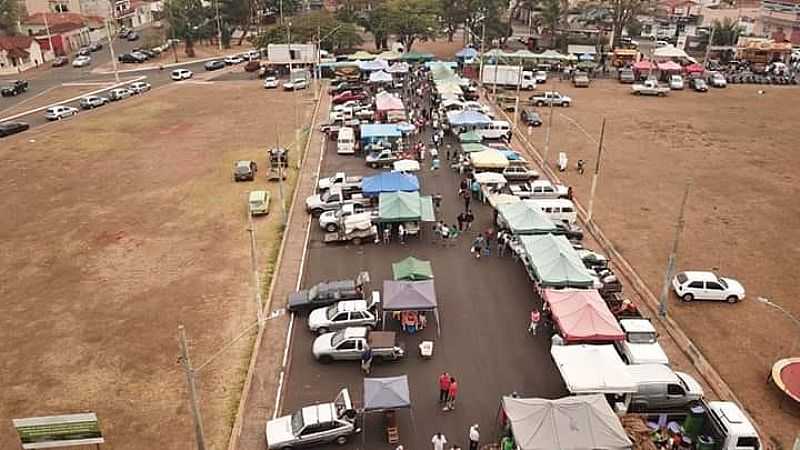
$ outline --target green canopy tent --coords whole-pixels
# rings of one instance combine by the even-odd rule
[[[482,142],[482,138],[477,132],[473,131],[469,131],[459,135],[459,140],[462,144],[473,143],[478,143]]]
[[[589,288],[593,286],[593,279],[584,265],[579,256],[565,236],[561,235],[557,236],[550,234],[543,234],[539,235],[523,235],[518,237],[523,248],[525,265],[530,277],[542,288],[553,287]]]
[[[379,197],[379,214],[378,221],[386,223],[409,222],[414,222],[418,221],[427,222],[431,222],[435,221],[432,200],[430,196],[420,196],[418,192],[404,192],[399,192],[381,193]]]
[[[483,151],[491,149],[491,148],[479,143],[462,143],[462,151],[465,153],[474,153]]]
[[[366,51],[360,50],[353,54],[348,56],[349,61],[350,60],[371,60],[376,58],[377,56]]]
[[[394,280],[401,280],[416,281],[433,279],[432,267],[429,261],[420,260],[412,256],[392,264]]]
[[[558,229],[551,219],[550,219],[536,207],[526,202],[516,202],[497,205],[498,217],[498,222],[507,226],[515,235],[536,234],[543,234],[555,232]]]
[[[417,52],[411,51],[413,52],[408,52],[401,55],[400,59],[406,61],[410,61],[421,62],[430,61],[434,59],[434,55],[429,53],[423,53]]]

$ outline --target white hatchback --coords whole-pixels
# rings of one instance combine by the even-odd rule
[[[189,79],[193,77],[193,72],[187,69],[176,69],[171,72],[171,79],[175,81],[179,81]]]
[[[277,78],[275,77],[270,76],[265,78],[263,83],[263,87],[266,89],[273,89],[278,87],[279,86],[279,82]]]
[[[76,115],[78,112],[77,108],[66,106],[60,105],[51,107],[46,110],[45,117],[48,120],[59,120]]]
[[[696,299],[701,300],[707,300],[726,301],[730,303],[735,303],[745,298],[745,290],[739,282],[733,279],[720,277],[711,272],[693,271],[679,272],[673,279],[672,283],[674,291],[683,301],[688,302]]]

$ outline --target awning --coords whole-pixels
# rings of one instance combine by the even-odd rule
[[[411,51],[413,52],[408,52],[402,55],[401,55],[400,59],[406,61],[414,61],[418,62],[427,61],[434,59],[434,55],[430,53],[425,53],[415,52]]]
[[[503,169],[509,165],[509,161],[500,151],[490,148],[485,150],[469,154],[473,167],[479,169]]]
[[[653,58],[688,58],[687,53],[683,50],[676,47],[672,45],[668,45],[663,47],[658,48],[653,51]]]
[[[633,64],[633,69],[639,71],[648,71],[656,68],[655,64],[648,60],[641,60]]]
[[[409,408],[411,404],[409,388],[407,376],[403,376],[379,378],[364,378],[363,391],[363,408],[365,412]]]
[[[457,82],[454,80],[436,84],[435,88],[437,92],[440,96],[459,96],[463,95],[463,91]]]
[[[566,59],[566,56],[562,54],[557,51],[550,49],[549,49],[538,55],[541,59],[559,60],[563,60]]]
[[[375,95],[375,99],[376,109],[379,111],[400,111],[404,110],[404,106],[402,100],[398,96],[391,94],[387,92],[380,92]],[[374,72],[377,73],[382,73],[380,72]]]
[[[387,72],[392,73],[406,73],[408,72],[410,68],[407,62],[397,62],[393,64],[392,64],[387,71]]]
[[[412,192],[419,191],[419,182],[417,177],[412,174],[406,174],[399,172],[385,172],[380,174],[364,178],[362,181],[362,191],[365,196],[372,197],[377,196],[382,193],[391,192]]]
[[[455,55],[457,58],[466,59],[472,59],[478,56],[479,52],[476,50],[472,48],[467,47],[457,52]]]
[[[507,182],[506,178],[502,174],[495,172],[482,172],[474,174],[474,180],[480,184],[506,184]]]
[[[353,60],[371,60],[376,58],[376,55],[370,53],[362,50],[348,56],[348,59]]]
[[[658,63],[657,66],[660,71],[675,72],[679,72],[683,69],[682,68],[679,64],[672,61],[665,61],[667,62]]]
[[[420,166],[419,162],[415,160],[404,159],[402,160],[398,160],[393,163],[393,170],[400,172],[416,172],[420,170]]]
[[[398,262],[392,264],[392,268],[394,280],[399,280],[416,281],[433,279],[432,267],[430,262],[418,259],[412,256],[411,256]]]
[[[459,135],[459,141],[462,143],[479,143],[482,141],[482,137],[477,132],[473,131],[469,131]]]
[[[488,195],[488,199],[490,206],[496,209],[500,206],[505,204],[521,202],[521,198],[510,194],[503,193],[497,194],[493,193]]]
[[[475,111],[467,110],[469,111],[451,111],[447,113],[448,122],[453,126],[468,126],[487,125],[491,123],[491,119],[489,117],[482,113]]]
[[[579,56],[585,55],[589,55],[590,58],[594,56],[597,52],[595,46],[591,45],[585,45],[571,44],[567,46],[567,53]]]
[[[570,396],[554,400],[531,398],[525,399],[509,397],[503,397],[502,404],[504,412],[510,423],[513,435],[519,450],[545,450],[560,449],[583,450],[593,449],[616,450],[630,449],[632,445],[618,418],[603,395],[583,395],[574,397]]]
[[[360,129],[361,139],[380,138],[384,138],[401,137],[401,132],[397,126],[392,124],[361,124]]]
[[[566,289],[560,290],[544,289],[543,298],[548,304],[555,320],[566,342],[571,343],[584,343],[618,341],[624,340],[624,334],[615,317],[609,310],[605,302],[596,290],[580,290]]]
[[[393,79],[391,74],[388,73],[383,70],[377,70],[370,73],[369,78],[369,83],[387,83],[392,82]]]
[[[432,198],[429,196],[421,197],[418,192],[392,192],[379,194],[379,221],[384,222],[403,222],[422,221],[429,222],[435,220],[432,203]]]
[[[557,236],[547,234],[545,235],[524,235],[519,238],[525,253],[525,258],[530,275],[543,287],[565,287],[584,288],[593,286],[594,281],[579,256],[565,236],[561,235]]]
[[[574,344],[576,345],[551,345],[551,355],[569,392],[576,395],[581,394],[618,394],[636,392],[637,386],[635,381],[612,344],[596,345]]]
[[[382,59],[376,59],[369,61],[363,61],[359,63],[360,70],[365,71],[384,71],[388,69],[389,65],[387,61]]]
[[[479,143],[465,143],[461,145],[463,153],[472,153],[479,152],[487,150],[491,150],[492,148]]]
[[[700,73],[706,72],[703,66],[699,64],[691,64],[684,67],[684,71],[689,74]]]
[[[385,311],[421,311],[434,310],[438,307],[433,280],[415,281],[403,281],[385,280],[383,286],[383,303],[381,307]]]
[[[498,220],[506,225],[515,235],[530,234],[541,234],[553,232],[557,230],[557,228],[551,219],[534,206],[524,202],[517,201],[509,203],[501,204],[496,206],[498,213]]]

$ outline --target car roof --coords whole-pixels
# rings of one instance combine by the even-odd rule
[[[646,319],[623,319],[619,321],[620,325],[625,332],[642,332],[653,333],[656,331],[654,327],[650,321]]]
[[[709,403],[709,407],[716,416],[725,421],[726,427],[731,430],[736,430],[738,435],[757,435],[757,434],[752,424],[747,416],[737,407],[735,403],[727,402],[713,401]]]
[[[717,281],[718,277],[714,273],[706,271],[687,271],[683,272],[690,281]]]
[[[677,382],[680,380],[672,369],[662,364],[639,364],[627,366],[629,374],[636,380],[637,384],[664,383],[672,383]]]
[[[240,160],[236,162],[237,167],[238,166],[248,166],[253,162],[250,160]]]
[[[336,418],[335,411],[335,405],[332,403],[325,403],[302,408],[301,412],[302,412],[303,421],[305,425],[314,424],[322,422],[331,422]]]
[[[365,338],[368,331],[366,327],[348,327],[344,329],[344,336],[347,338]]]
[[[337,311],[342,312],[363,311],[367,311],[367,302],[364,300],[349,300],[347,301],[341,301],[336,304]]]

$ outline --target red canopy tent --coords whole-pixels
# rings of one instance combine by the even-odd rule
[[[648,60],[643,59],[637,62],[633,65],[633,69],[637,71],[648,71],[656,68],[655,64]]]
[[[566,342],[573,343],[620,341],[624,339],[624,334],[613,314],[609,310],[607,305],[596,290],[581,290],[567,289],[561,290],[545,289],[543,295],[544,299],[549,305],[552,315],[560,330]]]
[[[703,66],[699,64],[691,64],[684,67],[684,71],[688,74],[702,74],[705,70]]]
[[[665,62],[659,63],[657,66],[660,71],[665,72],[680,72],[682,68],[679,64],[672,61],[667,61]]]

